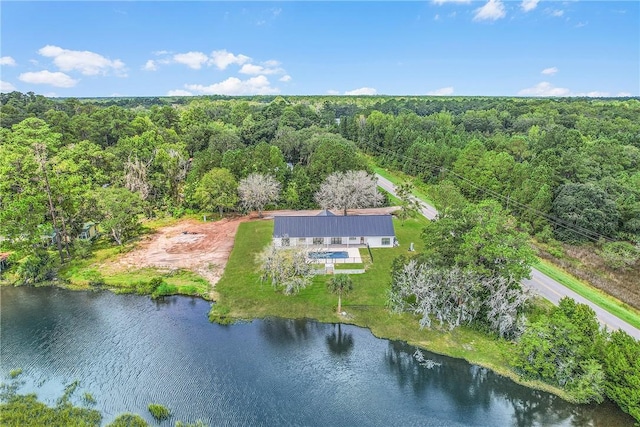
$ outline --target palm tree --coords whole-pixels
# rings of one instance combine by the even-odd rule
[[[340,314],[342,310],[341,309],[341,299],[342,293],[346,293],[352,290],[352,281],[349,275],[343,274],[334,274],[327,283],[330,292],[338,294],[338,302],[337,313]]]

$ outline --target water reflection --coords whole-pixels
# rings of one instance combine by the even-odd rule
[[[331,332],[326,336],[326,340],[327,346],[331,353],[337,356],[347,356],[352,350],[354,346],[354,340],[352,334],[348,332],[343,332],[341,324],[334,324]]]
[[[310,320],[267,319],[227,326],[210,324],[206,318],[210,303],[194,298],[170,297],[157,301],[133,295],[116,296],[110,293],[73,293],[54,289],[2,288],[0,302],[0,374],[6,378],[11,369],[23,367],[24,392],[35,392],[51,405],[61,395],[64,385],[79,379],[82,391],[93,393],[106,425],[119,413],[129,411],[141,414],[153,425],[147,410],[149,402],[158,401],[169,407],[176,416],[167,426],[178,420],[192,422],[200,418],[210,425],[334,425],[385,426],[394,424],[428,426],[578,425],[609,426],[632,425],[631,419],[611,405],[587,406],[570,405],[551,395],[522,387],[485,369],[424,351],[424,358],[433,361],[433,366],[414,358],[415,348],[404,343],[376,339],[368,330],[348,325],[318,323]]]
[[[278,346],[285,345],[300,344],[311,339],[313,335],[314,330],[318,328],[319,324],[305,319],[279,319],[269,318],[261,322],[260,327],[260,331],[267,341],[272,344]]]

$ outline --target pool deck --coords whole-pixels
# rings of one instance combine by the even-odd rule
[[[318,252],[324,251],[333,252],[348,252],[348,258],[316,258],[312,259],[312,263],[320,264],[355,263],[362,263],[362,259],[358,248],[323,248],[322,250],[318,250]]]

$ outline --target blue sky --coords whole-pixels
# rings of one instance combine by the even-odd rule
[[[640,96],[640,2],[635,1],[433,0],[420,2],[150,2],[25,2],[3,1],[0,6],[1,20],[0,59],[2,92],[14,90],[63,97],[196,95],[207,94],[245,95],[262,94],[303,95],[347,94],[419,95],[560,96]]]

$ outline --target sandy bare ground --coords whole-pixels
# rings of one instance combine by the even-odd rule
[[[137,245],[135,249],[118,259],[113,267],[117,269],[135,269],[149,267],[165,271],[184,269],[192,271],[200,275],[209,281],[213,287],[219,280],[223,272],[233,246],[236,232],[240,223],[250,219],[246,217],[226,218],[219,221],[205,223],[190,219],[183,220],[176,224],[159,228],[154,234],[147,236]]]
[[[236,233],[240,223],[252,220],[258,220],[257,213],[247,216],[228,218],[213,222],[201,222],[197,220],[189,219],[182,220],[175,224],[159,228],[154,234],[144,237],[133,250],[112,263],[102,267],[113,271],[146,268],[155,268],[162,271],[171,271],[179,269],[185,269],[195,272],[210,282],[212,289],[221,277],[233,247]],[[286,216],[317,215],[321,210],[294,211],[290,210],[263,212],[263,219],[271,219],[275,216]],[[360,209],[347,211],[349,215],[361,215],[384,214],[391,213],[396,207],[386,208]]]

